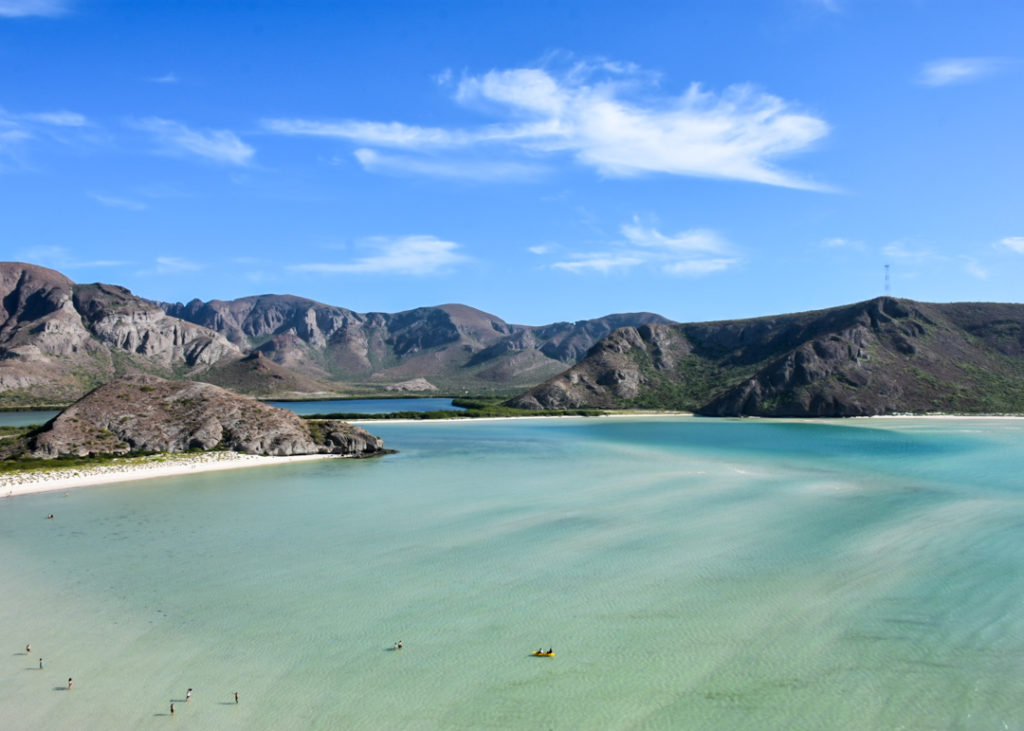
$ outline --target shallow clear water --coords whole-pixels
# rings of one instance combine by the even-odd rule
[[[1024,424],[1010,420],[739,421],[666,418],[553,419],[369,425],[400,453],[376,460],[309,462],[0,499],[0,728],[161,728],[172,698],[180,721],[194,728],[963,728],[1022,728],[1024,637]],[[541,646],[557,651],[553,660],[529,656]]]

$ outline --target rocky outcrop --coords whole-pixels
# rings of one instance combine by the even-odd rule
[[[41,458],[54,458],[62,455],[123,454],[142,452],[176,452],[220,449],[252,454],[283,456],[309,454],[336,454],[350,456],[371,456],[385,452],[383,441],[358,427],[336,421],[310,422],[287,410],[277,408],[205,383],[166,380],[153,376],[135,375],[119,379],[96,389],[62,412],[38,431],[6,451]]]
[[[1024,413],[1024,305],[978,303],[926,304],[886,297],[839,308],[748,320],[621,329],[598,343],[578,365],[507,403],[521,408],[624,407],[682,409],[715,416],[835,417],[913,412]]]

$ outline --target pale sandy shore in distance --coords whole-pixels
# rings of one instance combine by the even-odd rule
[[[193,474],[221,470],[284,464],[289,462],[344,458],[337,455],[322,454],[276,457],[225,452],[194,454],[167,454],[144,458],[129,458],[122,462],[115,461],[94,466],[14,473],[0,476],[0,499],[33,493],[152,478]],[[630,411],[592,416],[567,415],[563,416],[544,416],[486,417],[475,419],[457,419],[423,420],[409,419],[387,420],[383,423],[448,424],[517,419],[590,419],[661,416],[694,417],[690,412]],[[1021,415],[1002,415],[909,414],[865,417],[852,417],[853,421],[878,419],[999,420],[1023,419]],[[365,425],[383,422],[373,419],[352,419],[349,423]]]
[[[123,462],[115,461],[93,466],[13,473],[0,475],[0,497],[7,498],[25,494],[152,478],[194,474],[221,470],[284,464],[299,461],[343,458],[336,455],[321,454],[280,457],[244,454],[229,452],[212,452],[197,454],[173,454],[142,458],[128,458]]]

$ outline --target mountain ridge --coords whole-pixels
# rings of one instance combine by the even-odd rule
[[[68,404],[102,383],[133,372],[204,381],[263,398],[315,396],[370,395],[403,390],[514,394],[556,374],[585,354],[596,341],[620,325],[670,321],[653,313],[618,314],[574,323],[562,322],[537,327],[512,325],[491,314],[457,303],[395,313],[361,313],[293,295],[258,295],[227,301],[160,303],[140,297],[121,286],[101,283],[77,284],[56,270],[19,262],[0,262],[0,406]]]
[[[881,296],[871,300],[822,310],[741,320],[622,328],[596,344],[579,364],[505,403],[520,408],[648,408],[681,409],[708,416],[861,416],[907,412],[1024,413],[1024,305],[996,303],[923,303]]]

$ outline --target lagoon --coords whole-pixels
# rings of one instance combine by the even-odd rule
[[[151,480],[0,500],[0,717],[4,728],[164,728],[169,702],[194,687],[192,701],[177,704],[177,720],[196,728],[836,728],[1021,728],[1024,568],[1023,422],[1011,419],[713,420],[685,417],[615,417],[371,424],[398,454],[372,460],[333,460]],[[558,653],[551,659],[529,656],[541,645]]]
[[[416,398],[364,399],[326,400],[320,401],[267,401],[270,405],[291,410],[301,415],[340,413],[353,414],[380,414],[410,411],[422,412],[446,410],[459,411],[463,408],[454,406],[451,398]]]

